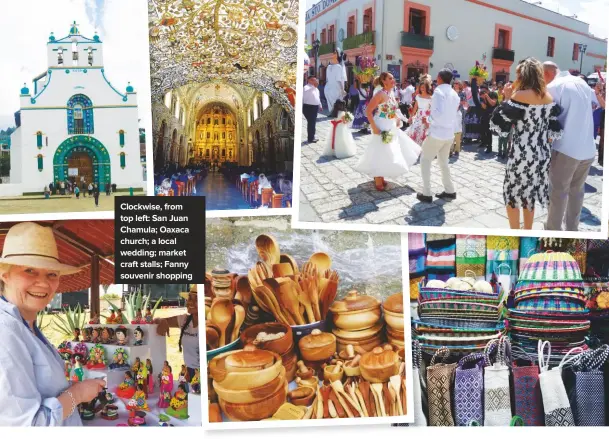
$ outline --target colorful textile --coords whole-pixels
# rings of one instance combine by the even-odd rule
[[[424,276],[425,272],[426,256],[425,235],[417,233],[410,233],[408,237],[409,257],[409,271],[411,278]]]
[[[430,364],[427,368],[427,385],[429,412],[429,426],[455,426],[452,414],[451,391],[454,381],[457,363],[447,364],[435,364],[436,356],[441,353],[445,353],[445,358],[448,357],[448,350],[444,349],[439,349],[432,359]]]
[[[531,257],[520,274],[519,279],[521,281],[559,282],[570,281],[582,281],[581,272],[578,265],[575,261],[572,256],[567,253],[540,253]]]
[[[457,426],[467,426],[471,421],[475,421],[482,425],[483,421],[483,405],[484,383],[483,373],[484,357],[483,353],[475,353],[463,357],[459,362],[455,374],[455,420]]]
[[[515,416],[520,416],[524,421],[525,426],[544,426],[544,418],[543,405],[539,381],[539,369],[537,365],[530,366],[514,367],[512,368],[514,388],[514,398]]]
[[[519,251],[520,241],[518,237],[492,236],[487,236],[487,242],[486,275],[487,281],[491,281],[493,274],[506,274],[510,276],[510,285],[515,285],[518,278],[518,271]]]
[[[443,235],[427,234],[427,248],[426,271],[428,279],[447,279],[455,276],[455,263],[456,241],[455,235]]]
[[[531,256],[539,251],[539,238],[531,237],[521,237],[520,240],[520,256],[519,269],[523,271],[524,265]]]
[[[477,279],[484,279],[485,275],[486,253],[486,236],[480,235],[457,235],[456,240],[456,276],[461,277],[472,276],[469,272],[473,272],[473,276]]]

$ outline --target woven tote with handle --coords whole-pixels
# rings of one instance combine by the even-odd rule
[[[580,355],[573,365],[575,377],[575,403],[574,412],[576,425],[581,426],[605,426],[605,403],[603,367],[609,357],[609,345],[604,345],[599,348],[594,350],[589,350]]]
[[[509,364],[511,364],[511,348],[509,340],[505,335],[499,339],[490,341],[485,348],[486,365],[484,372],[484,426],[509,426],[512,418],[511,407],[510,384],[510,375]],[[491,362],[490,352],[495,343],[497,346],[497,351],[495,362]]]
[[[564,366],[573,361],[576,357],[567,358],[572,354],[583,352],[580,347],[571,349],[563,358],[557,367],[553,369],[549,369],[549,363],[551,356],[551,346],[549,341],[544,341],[538,340],[538,352],[540,371],[539,379],[544,408],[545,426],[574,426],[575,422],[573,414],[562,376],[562,370]],[[547,346],[548,354],[544,358],[544,352]]]
[[[512,369],[514,396],[514,415],[522,418],[525,426],[543,426],[545,422],[544,417],[543,405],[541,391],[539,381],[539,368],[532,359],[528,360],[533,364],[525,366],[521,366],[513,365]],[[526,357],[528,357],[527,353],[523,351]]]
[[[429,415],[429,426],[453,426],[455,425],[452,413],[451,396],[457,363],[448,364],[444,364],[450,353],[448,349],[443,347],[437,350],[427,368],[427,384]],[[442,357],[442,363],[436,364],[436,359],[440,354]]]
[[[483,372],[485,357],[483,353],[472,353],[462,358],[459,362],[455,372],[455,385],[454,389],[455,411],[455,420],[457,426],[467,426],[473,421],[483,424],[484,408],[483,398],[484,394],[484,377]]]
[[[422,362],[421,348],[418,340],[412,340],[413,358],[413,386],[414,408],[414,426],[427,426],[427,421],[423,409],[422,392],[420,378],[420,369]]]

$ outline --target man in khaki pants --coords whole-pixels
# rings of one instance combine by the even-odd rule
[[[554,100],[562,109],[562,113],[557,117],[562,126],[564,133],[561,139],[555,141],[552,146],[552,153],[550,165],[550,198],[547,223],[544,227],[548,230],[561,230],[564,217],[567,231],[578,231],[582,207],[585,193],[584,186],[596,153],[596,147],[593,131],[593,117],[592,104],[595,100],[594,92],[584,80],[571,74],[567,71],[561,72],[556,64],[552,62],[545,62],[544,67],[544,75],[548,91],[552,96]]]
[[[417,193],[417,199],[422,202],[431,203],[433,199],[431,191],[431,163],[437,157],[441,169],[444,192],[435,196],[447,200],[456,200],[456,193],[451,179],[449,167],[449,157],[455,134],[455,127],[460,101],[458,94],[454,91],[450,85],[453,75],[451,70],[445,68],[440,71],[437,78],[438,85],[434,91],[432,98],[431,115],[422,120],[428,131],[428,135],[422,146],[421,163],[421,171],[423,183],[423,193]]]

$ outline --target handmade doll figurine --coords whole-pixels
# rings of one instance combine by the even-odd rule
[[[108,328],[109,337],[108,342],[110,344],[114,344],[116,343],[115,334],[115,330],[112,328]]]
[[[136,390],[133,396],[133,398],[136,402],[136,409],[139,410],[149,411],[149,408],[147,402],[147,396],[145,392],[144,387],[141,383],[136,385]]]
[[[181,370],[179,376],[179,384],[181,385],[183,384],[187,393],[189,391],[189,387],[190,379],[186,365],[181,365]]]
[[[70,381],[71,369],[71,363],[69,360],[65,360],[64,363],[64,371],[67,381]]]
[[[131,372],[132,371],[134,375],[135,373],[136,375],[139,370],[141,365],[141,361],[139,357],[136,357],[134,362],[131,368]]]
[[[109,328],[105,327],[103,327],[101,331],[101,343],[105,344],[109,344],[110,340],[110,333]]]
[[[170,406],[167,408],[166,413],[176,418],[181,419],[188,419],[188,394],[185,389],[183,384],[180,384],[173,397],[170,402]]]
[[[108,366],[112,369],[129,369],[128,359],[128,355],[126,351],[122,348],[117,348],[114,353],[113,358],[113,363]]]
[[[133,377],[133,373],[130,371],[126,371],[124,375],[124,379],[122,383],[118,387],[116,393],[120,398],[128,399],[132,398],[135,392],[135,381]]]
[[[171,398],[171,393],[173,389],[173,378],[171,368],[167,362],[165,362],[161,375],[160,392],[158,404],[158,408],[168,408]]]
[[[91,327],[87,327],[83,329],[83,342],[91,342],[92,336],[92,329]]]
[[[137,326],[134,331],[135,340],[134,344],[135,346],[139,346],[143,344],[144,333],[140,326]]]
[[[123,326],[119,326],[115,331],[115,335],[116,341],[119,346],[123,346],[127,345],[128,339],[128,332],[127,328]]]
[[[154,382],[153,367],[151,361],[151,359],[146,359],[146,367],[148,371],[148,393],[150,394],[154,392]]]
[[[122,312],[122,311],[120,308],[116,310],[115,324],[121,324],[121,325],[125,323],[124,318]]]
[[[101,328],[95,327],[92,329],[91,342],[96,344],[99,343],[100,339]]]
[[[86,345],[85,343],[81,342],[74,347],[74,354],[72,357],[72,361],[74,364],[77,356],[78,356],[81,362],[82,363],[86,363],[88,360],[89,354],[89,350]]]
[[[87,364],[87,369],[103,369],[106,367],[105,352],[104,348],[101,344],[97,344],[92,348],[91,348],[89,356],[89,360]]]
[[[151,308],[149,307],[147,307],[145,318],[145,323],[150,324],[152,324],[153,320],[153,317],[151,312]]]
[[[142,312],[139,308],[136,312],[136,314],[135,319],[130,323],[135,324],[141,324],[145,323],[145,321],[142,316]]]
[[[194,375],[192,378],[191,383],[191,392],[195,394],[200,394],[200,372],[199,368],[195,368]]]
[[[75,342],[79,342],[80,340],[81,330],[78,328],[74,328],[73,333],[74,339],[71,341]]]
[[[111,312],[110,316],[106,318],[106,324],[115,324],[116,322],[116,315],[114,309],[112,309]]]
[[[60,356],[63,360],[67,361],[71,360],[73,353],[72,346],[70,342],[68,341],[63,341],[58,347],[58,352]]]
[[[136,380],[138,387],[141,385],[142,389],[146,394],[147,397],[148,389],[148,371],[145,364],[140,362],[140,367],[138,371],[136,376]]]
[[[93,314],[91,317],[91,321],[90,319],[89,324],[93,325],[97,325],[100,324],[100,319],[98,315],[97,314]]]
[[[84,372],[83,367],[81,362],[81,358],[79,355],[75,355],[73,371],[72,376],[72,381],[77,382],[82,381],[84,376]]]

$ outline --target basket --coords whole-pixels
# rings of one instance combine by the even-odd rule
[[[519,278],[519,282],[523,281],[560,282],[582,282],[582,276],[579,266],[573,257],[567,253],[558,252],[556,253],[539,253],[532,256],[525,264]]]
[[[354,75],[356,76],[356,77],[360,82],[362,84],[371,82],[373,78],[373,75],[361,73],[361,74]]]

